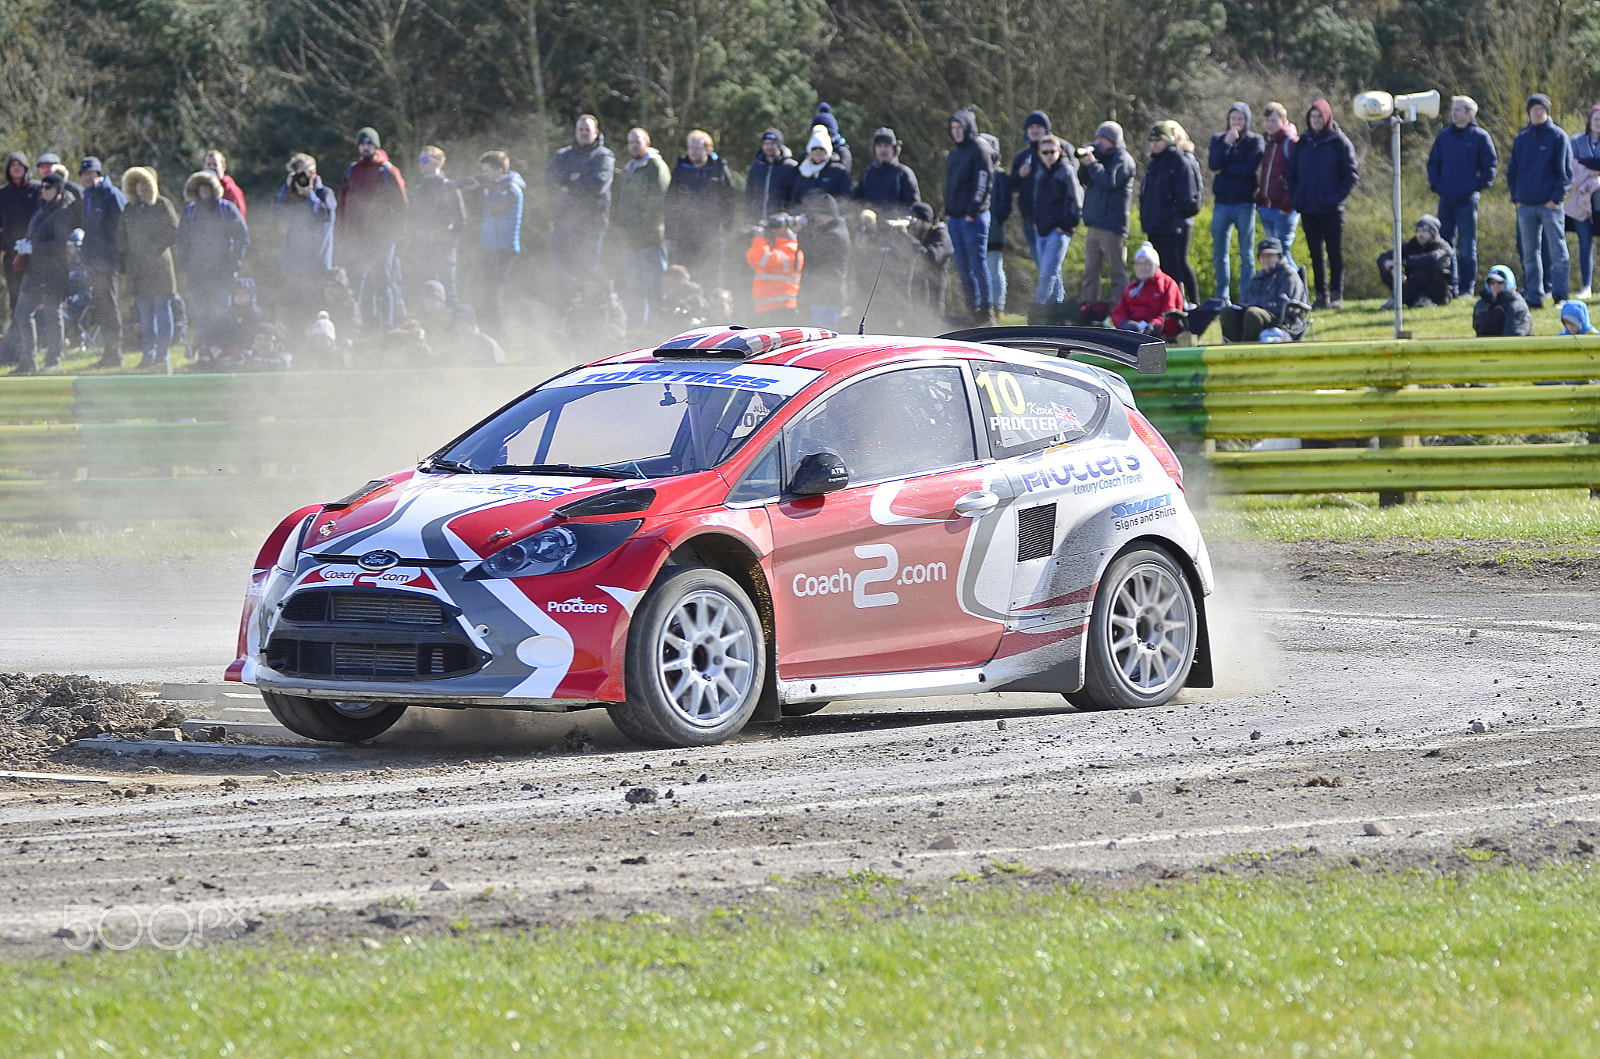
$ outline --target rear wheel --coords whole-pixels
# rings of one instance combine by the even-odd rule
[[[629,632],[626,668],[627,701],[606,708],[617,728],[633,741],[649,746],[680,747],[714,745],[742,730],[756,707],[765,678],[766,647],[759,615],[742,588],[729,576],[703,567],[687,567],[669,574],[654,587],[634,616]]]
[[[325,700],[263,691],[262,696],[273,716],[287,729],[306,738],[322,741],[354,743],[373,738],[392,727],[406,711],[406,705],[394,703]]]
[[[1101,580],[1088,632],[1084,688],[1065,697],[1080,709],[1097,710],[1156,706],[1168,701],[1185,685],[1193,660],[1198,634],[1198,614],[1189,582],[1180,568],[1165,552],[1152,548],[1138,548],[1114,559]]]

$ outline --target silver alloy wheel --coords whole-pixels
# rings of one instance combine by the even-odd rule
[[[1193,616],[1185,592],[1170,570],[1151,561],[1133,566],[1115,588],[1109,612],[1109,651],[1119,678],[1133,690],[1143,695],[1156,695],[1168,689],[1183,676],[1193,651]]]
[[[755,671],[755,635],[744,610],[726,596],[716,591],[702,590],[689,593],[672,609],[663,625],[655,653],[657,676],[668,701],[678,714],[692,725],[711,728],[742,707],[751,690]]]
[[[371,716],[380,712],[389,704],[379,701],[339,700],[332,700],[331,705],[339,713],[347,717],[360,718]]]

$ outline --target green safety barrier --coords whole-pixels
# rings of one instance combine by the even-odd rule
[[[1391,449],[1309,449],[1257,452],[1217,453],[1207,458],[1207,469],[1216,491],[1235,493],[1296,493],[1592,487],[1600,483],[1600,445],[1545,444],[1492,446],[1446,446]]]

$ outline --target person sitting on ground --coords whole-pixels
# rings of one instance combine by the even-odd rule
[[[715,288],[707,295],[707,303],[708,319],[715,321],[733,322],[737,315],[732,292],[726,288]]]
[[[603,267],[596,266],[585,274],[565,312],[560,333],[576,343],[593,343],[599,345],[609,341],[620,341],[625,338],[627,330],[626,312],[609,275]]]
[[[1275,237],[1260,240],[1257,249],[1258,269],[1250,279],[1241,305],[1229,305],[1221,310],[1220,320],[1223,337],[1227,342],[1258,342],[1264,329],[1283,325],[1290,301],[1304,301],[1307,290],[1300,276],[1283,258],[1281,245]]]
[[[417,320],[422,324],[431,347],[448,361],[459,364],[496,365],[505,363],[505,354],[498,342],[479,328],[473,307],[462,302],[450,306],[443,281],[430,280],[422,284]]]
[[[66,248],[68,267],[68,293],[61,303],[61,312],[67,348],[87,348],[90,340],[85,327],[93,301],[93,286],[92,275],[81,254],[86,232],[75,228],[69,235]],[[116,353],[114,365],[108,357],[106,364],[96,364],[95,367],[121,367],[121,353]]]
[[[1125,290],[1111,314],[1112,323],[1117,328],[1158,335],[1168,339],[1175,337],[1180,329],[1179,318],[1167,314],[1181,312],[1184,306],[1183,290],[1177,281],[1162,271],[1160,256],[1151,243],[1145,242],[1134,254],[1134,280]]]
[[[1405,306],[1414,308],[1446,304],[1454,294],[1454,252],[1450,244],[1442,239],[1440,221],[1432,215],[1424,215],[1417,221],[1414,237],[1402,246],[1402,298]],[[1380,254],[1377,262],[1381,280],[1387,290],[1393,290],[1393,250]],[[1386,310],[1394,307],[1392,297],[1381,307]]]
[[[298,367],[313,370],[335,370],[348,368],[350,364],[350,351],[348,342],[340,343],[335,325],[327,310],[321,310],[307,330],[303,352],[294,360]]]
[[[1574,299],[1563,303],[1560,312],[1560,319],[1562,326],[1561,335],[1577,335],[1600,334],[1600,330],[1591,323],[1590,316],[1586,303],[1581,300]]]
[[[706,299],[701,285],[693,281],[688,268],[680,264],[675,264],[668,267],[664,275],[662,291],[662,303],[666,325],[675,333],[704,325],[708,320]]]
[[[1508,266],[1498,265],[1490,269],[1473,311],[1473,327],[1477,337],[1491,337],[1531,335],[1533,331],[1528,305],[1516,288],[1515,275]]]
[[[207,347],[217,350],[219,355],[228,355],[237,360],[239,355],[250,349],[257,334],[257,328],[265,316],[257,305],[255,282],[252,278],[242,277],[235,280],[228,303],[214,317],[201,342]]]
[[[248,343],[242,348],[224,348],[216,355],[214,367],[218,370],[228,372],[260,372],[288,370],[291,364],[291,356],[286,350],[281,329],[273,322],[264,318],[256,320]]]

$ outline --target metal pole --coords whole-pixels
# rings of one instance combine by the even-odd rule
[[[1392,185],[1393,239],[1392,294],[1394,313],[1394,337],[1399,340],[1403,332],[1402,273],[1402,206],[1401,183],[1401,116],[1396,112],[1391,118],[1393,180]]]

